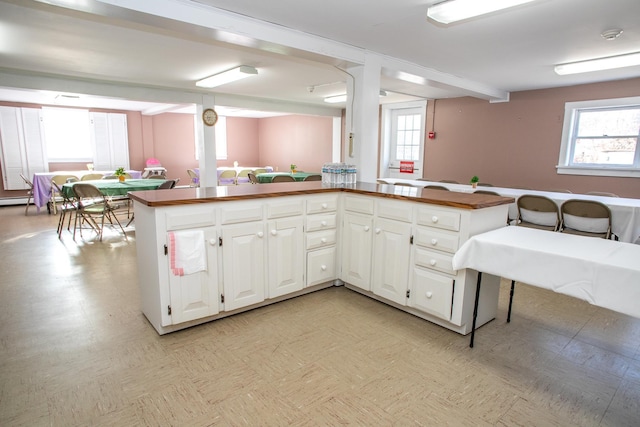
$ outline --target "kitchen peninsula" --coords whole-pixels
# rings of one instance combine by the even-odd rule
[[[319,182],[304,182],[146,191],[131,193],[135,211],[138,270],[142,311],[159,334],[164,334],[336,285],[340,285],[462,334],[471,332],[477,272],[471,270],[453,270],[452,255],[471,236],[505,226],[511,198],[410,187],[361,183],[346,187],[328,187]],[[175,274],[173,241],[181,234],[190,237],[196,236],[204,242],[200,247],[203,266],[190,274]],[[484,276],[477,325],[482,325],[495,317],[499,287],[499,277]]]

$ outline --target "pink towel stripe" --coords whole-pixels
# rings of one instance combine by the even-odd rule
[[[175,235],[173,232],[169,232],[169,245],[170,267],[174,275],[180,276],[184,276],[184,268],[176,268],[176,244]]]

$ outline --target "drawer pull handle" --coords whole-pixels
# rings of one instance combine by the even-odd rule
[[[321,221],[321,225],[322,227],[326,227],[327,226],[327,222],[325,221]]]
[[[370,228],[369,226],[365,226],[364,229],[365,232],[368,232]]]
[[[329,206],[325,203],[322,203],[321,207],[323,208],[321,209],[327,209],[328,207]]]
[[[264,235],[265,234],[261,231],[257,233],[257,236],[260,238],[262,238]]]
[[[433,266],[435,266],[437,262],[436,261],[435,259],[431,259],[430,261],[430,265]]]
[[[278,230],[274,229],[272,230],[271,231],[271,235],[275,236],[277,235],[277,231]]]
[[[434,238],[431,240],[431,244],[435,246],[437,245],[438,241],[438,240]]]
[[[327,241],[327,239],[325,238],[321,238],[321,243],[326,243]]]
[[[327,267],[326,265],[321,265],[321,269],[322,271],[326,271]]]
[[[431,299],[433,295],[432,292],[428,291],[427,293],[426,291],[426,298]]]
[[[380,228],[376,228],[375,231],[376,234],[380,234],[381,230]]]
[[[437,223],[439,219],[438,217],[434,215],[433,217],[432,215],[432,221],[433,223]]]

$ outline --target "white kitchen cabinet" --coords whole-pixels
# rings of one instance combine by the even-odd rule
[[[345,213],[343,218],[342,239],[342,264],[341,279],[345,282],[367,291],[371,291],[371,272],[372,250],[373,234],[372,230],[373,224],[373,217],[365,215],[350,213]]]
[[[301,290],[304,286],[304,265],[303,220],[301,216],[268,221],[268,297],[273,298]]]
[[[411,224],[382,218],[376,218],[374,226],[373,240],[373,263],[372,290],[375,294],[399,304],[405,305],[409,280],[409,268],[411,229]]]
[[[171,318],[171,324],[177,324],[214,315],[219,312],[218,269],[217,253],[218,243],[217,233],[214,227],[203,228],[206,256],[206,270],[182,276],[178,276],[169,271],[170,306],[166,309]]]
[[[265,247],[266,239],[264,222],[250,222],[222,227],[222,255],[224,310],[229,311],[261,302],[265,299],[266,272],[265,267]]]
[[[335,280],[337,276],[337,251],[336,247],[337,241],[337,215],[338,199],[337,195],[326,195],[309,197],[306,202],[306,219],[305,228],[306,250],[306,286],[308,287]]]

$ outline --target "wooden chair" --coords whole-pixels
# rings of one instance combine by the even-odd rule
[[[53,212],[53,214],[57,214],[57,202],[63,202],[63,199],[58,190],[61,186],[68,182],[78,181],[77,177],[73,175],[56,175],[51,178],[52,185],[51,188],[51,193],[49,202],[50,208]],[[57,184],[55,187],[53,183]]]
[[[250,178],[249,180],[248,174],[254,172],[250,169],[244,169],[239,171],[236,177],[236,184],[249,183],[251,183]]]
[[[571,199],[564,202],[561,206],[561,210],[562,222],[560,231],[564,233],[596,237],[607,239],[612,238],[611,227],[611,210],[604,204],[597,201],[587,200]]]
[[[295,179],[290,175],[278,175],[274,176],[271,182],[273,183],[284,182],[295,182]]]
[[[62,202],[58,208],[60,215],[57,228],[57,232],[60,239],[63,227],[64,229],[64,223],[66,218],[68,217],[67,226],[67,230],[71,231],[70,230],[70,223],[73,216],[77,213],[78,205],[77,201],[73,198],[70,198],[64,195],[60,186],[52,180],[52,187],[54,187],[57,192],[62,198]]]
[[[159,190],[162,189],[173,189],[176,185],[176,180],[167,180],[161,184],[160,185],[157,189]]]
[[[105,218],[113,225],[117,224],[122,232],[126,240],[128,240],[125,232],[120,222],[114,212],[121,207],[109,201],[101,192],[97,187],[91,184],[79,182],[73,185],[73,190],[77,199],[78,206],[74,226],[74,239],[75,241],[76,229],[80,220],[80,233],[82,237],[82,221],[87,222],[98,234],[100,242],[102,241],[105,222]]]
[[[34,192],[33,191],[34,186],[32,182],[21,173],[20,176],[21,178],[24,182],[29,188],[27,193],[28,197],[28,198],[25,210],[25,217],[28,213],[28,209],[30,205],[30,202],[33,197]]]
[[[306,177],[305,177],[303,181],[321,181],[323,176],[315,174],[317,175],[310,175]]]
[[[249,172],[251,173],[248,173],[249,182],[252,184],[259,184],[259,182],[256,176],[253,172]]]
[[[521,226],[546,230],[551,231],[558,231],[560,226],[560,211],[557,204],[549,198],[542,196],[525,194],[518,198],[517,203],[518,215],[516,221],[516,225]]]

